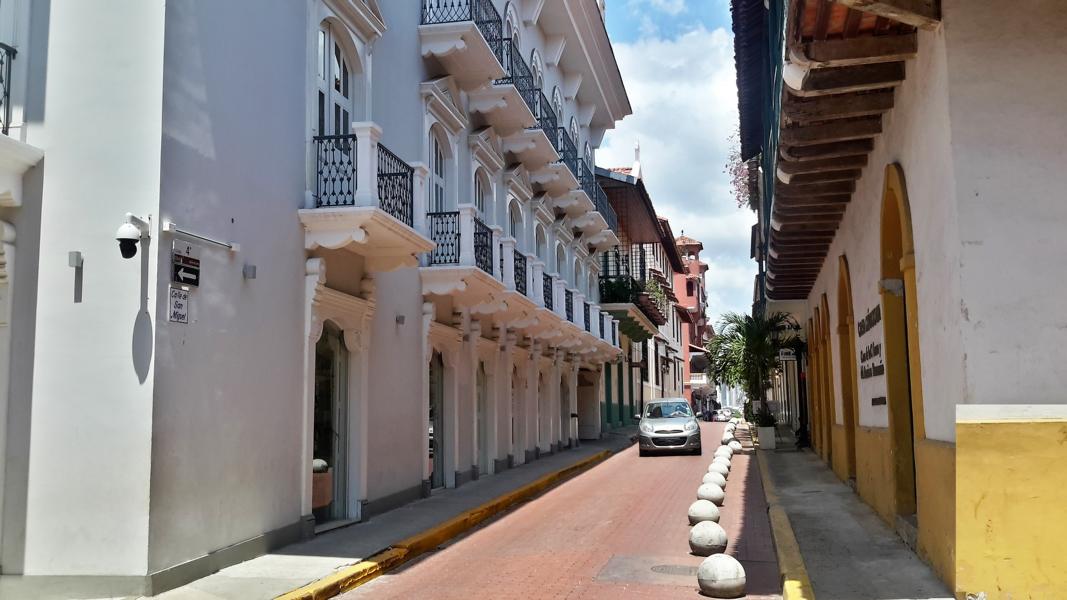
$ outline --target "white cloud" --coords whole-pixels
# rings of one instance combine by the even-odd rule
[[[757,269],[749,257],[750,230],[756,216],[746,209],[738,209],[731,194],[728,176],[723,172],[729,150],[729,138],[737,123],[737,103],[732,36],[723,29],[709,30],[699,27],[667,40],[652,32],[631,44],[615,44],[615,51],[634,112],[609,133],[596,158],[599,166],[630,166],[635,142],[640,140],[643,177],[658,214],[669,219],[676,236],[682,232],[703,242],[705,250],[701,257],[709,264],[708,280],[709,314],[715,320],[724,311],[749,312],[751,308],[753,277]],[[654,3],[673,4],[668,0],[646,0]]]
[[[673,16],[679,15],[687,10],[686,0],[631,0],[628,6],[632,9],[642,5],[646,5]]]

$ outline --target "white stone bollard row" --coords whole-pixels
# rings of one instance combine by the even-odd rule
[[[689,539],[689,543],[692,553],[701,556],[708,556],[724,552],[727,546],[728,542],[725,530],[717,523],[713,521],[702,521],[693,526],[690,532]]]
[[[722,465],[726,467],[728,471],[731,467],[730,459],[723,457],[715,457],[712,464],[716,464],[717,463]]]
[[[715,450],[714,455],[715,457],[719,457],[732,458],[733,452],[728,446],[721,446]]]
[[[740,452],[743,448],[740,442],[735,440],[728,443],[728,447],[735,452]]]
[[[708,521],[718,522],[720,515],[718,508],[714,503],[708,500],[700,499],[691,504],[688,510],[688,518],[690,525],[696,525],[701,522]]]
[[[745,571],[742,565],[733,557],[725,554],[718,553],[711,555],[701,563],[697,572],[698,586],[703,594],[716,598],[736,598],[743,595],[746,583]]]
[[[729,468],[719,463],[713,462],[708,468],[709,473],[713,472],[721,475],[725,478],[728,478],[729,472]]]
[[[702,479],[702,483],[713,483],[717,485],[725,490],[726,484],[726,478],[722,475],[717,472],[709,472],[704,475]]]
[[[713,483],[703,483],[698,489],[697,494],[697,498],[703,500],[707,500],[718,506],[722,506],[725,498],[725,494],[724,489]]]

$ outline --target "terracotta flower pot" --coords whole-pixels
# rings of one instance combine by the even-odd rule
[[[325,472],[317,473],[313,473],[312,490],[312,508],[317,509],[329,506],[332,502],[333,497],[332,468]]]

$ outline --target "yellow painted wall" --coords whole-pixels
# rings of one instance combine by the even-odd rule
[[[836,476],[843,481],[847,481],[849,477],[848,468],[848,453],[847,440],[845,426],[840,424],[835,423],[832,427],[832,453],[831,451],[832,462],[831,467]]]
[[[956,426],[956,541],[956,594],[985,592],[989,600],[1063,598],[1067,592],[1067,554],[1062,550],[1067,531],[1067,421],[958,422]]]
[[[893,467],[891,459],[889,431],[885,428],[858,427],[856,433],[857,469],[857,491],[862,499],[876,511],[882,519],[891,524],[895,524],[895,495],[893,481]]]
[[[955,446],[950,443],[931,440],[922,440],[916,444],[916,472],[918,523],[918,554],[932,566],[940,578],[951,587],[955,578],[955,512],[956,508],[955,483]]]

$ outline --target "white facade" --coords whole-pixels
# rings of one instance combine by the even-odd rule
[[[4,1],[0,6],[0,40],[14,47],[11,130],[0,140],[0,426],[0,573],[42,580],[65,575],[113,594],[157,593],[311,533],[318,520],[361,520],[420,496],[513,466],[600,434],[603,365],[620,354],[617,323],[597,306],[598,251],[616,244],[611,215],[583,173],[605,132],[630,109],[595,0],[475,2],[499,12],[501,32],[532,71],[530,83],[496,41],[464,15],[441,18],[438,3],[327,0],[278,3],[108,0]],[[188,287],[187,324],[171,314],[172,249],[200,259],[199,287]],[[151,224],[133,260],[120,258],[114,237],[127,212]],[[530,89],[542,90],[548,102],[523,100]]]

